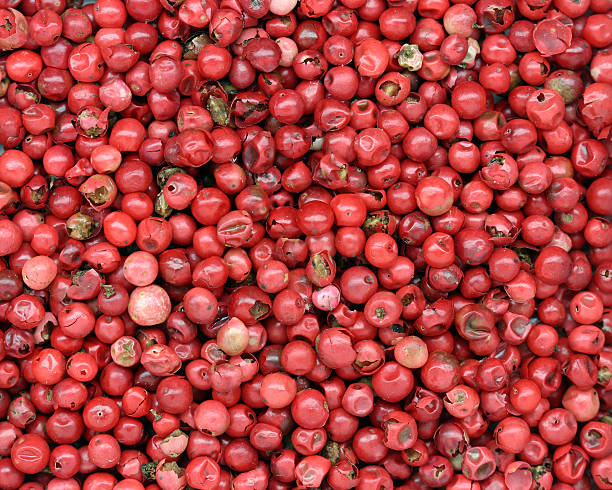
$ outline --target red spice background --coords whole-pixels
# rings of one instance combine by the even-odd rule
[[[265,0],[0,0],[0,490],[283,490],[313,488],[325,490],[529,490],[612,489],[612,0]]]

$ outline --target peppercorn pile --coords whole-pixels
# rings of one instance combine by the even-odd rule
[[[283,490],[313,488],[325,490],[561,490],[612,489],[612,0],[287,0],[0,0],[0,321],[0,490]]]

